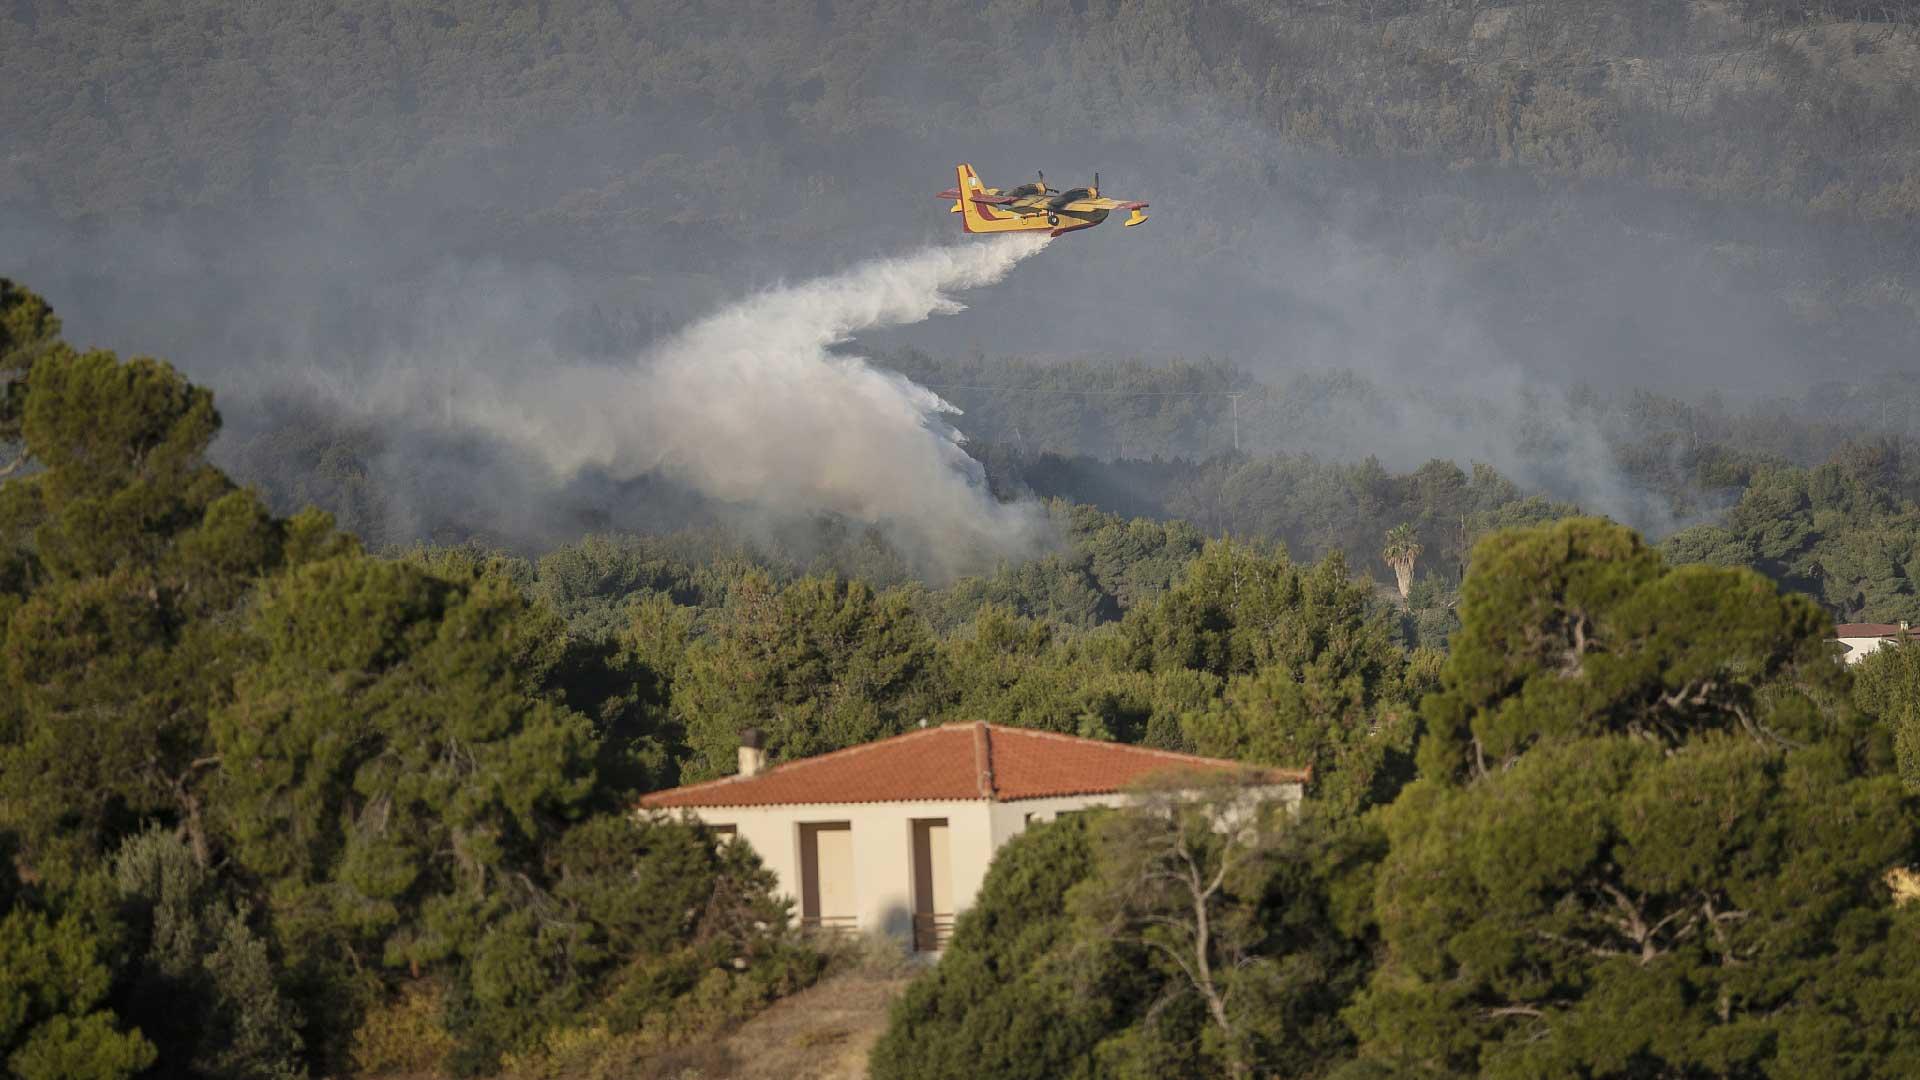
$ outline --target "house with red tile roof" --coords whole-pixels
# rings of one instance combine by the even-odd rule
[[[1849,664],[1857,662],[1885,645],[1920,637],[1920,631],[1914,631],[1906,620],[1896,624],[1849,623],[1836,625],[1834,639],[1840,647],[1839,655]]]
[[[1092,807],[1124,804],[1142,780],[1191,773],[1243,775],[1258,796],[1298,804],[1310,770],[1253,768],[1242,763],[988,723],[964,723],[921,729],[883,740],[767,768],[757,732],[744,732],[737,775],[645,795],[642,809],[685,813],[752,847],[777,878],[804,926],[892,933],[926,952],[941,947],[956,915],[972,904],[996,850],[1029,825]]]

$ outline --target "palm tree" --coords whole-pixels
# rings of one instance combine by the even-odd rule
[[[1404,523],[1387,531],[1382,556],[1395,573],[1399,592],[1404,602],[1409,595],[1415,565],[1424,548],[1417,542],[1414,527]]]

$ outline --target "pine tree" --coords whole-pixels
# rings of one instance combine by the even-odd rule
[[[1825,650],[1828,622],[1807,599],[1783,595],[1752,571],[1665,566],[1626,528],[1580,518],[1482,540],[1462,592],[1463,623],[1437,693],[1425,700],[1421,776],[1381,817],[1390,847],[1375,875],[1374,905],[1386,951],[1368,989],[1348,1012],[1370,1066],[1394,1074],[1503,1077],[1554,1075],[1747,1075],[1904,1076],[1920,1066],[1920,1040],[1903,1016],[1920,997],[1920,913],[1894,905],[1882,878],[1920,856],[1914,805],[1890,770],[1886,735],[1847,707],[1844,673]]]
[[[204,456],[220,422],[208,392],[190,385],[166,364],[144,357],[124,362],[106,351],[79,354],[56,344],[33,368],[21,426],[26,448],[39,471],[9,479],[0,493],[0,614],[6,621],[0,731],[0,799],[19,823],[27,861],[43,874],[68,877],[151,814],[180,824],[202,866],[212,859],[205,793],[217,760],[207,739],[207,717],[223,700],[235,662],[230,616],[258,576],[341,541],[321,514],[277,521],[251,493],[236,489]]]

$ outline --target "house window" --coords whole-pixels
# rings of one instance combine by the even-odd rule
[[[952,928],[953,910],[948,820],[943,819],[917,819],[912,822],[912,847],[913,943],[916,951],[936,951],[943,948]]]
[[[850,823],[844,821],[800,824],[802,926],[826,930],[852,930],[857,928],[853,868],[853,853]]]
[[[717,842],[722,843],[730,841],[737,837],[737,826],[732,824],[708,825],[708,831],[713,835]]]

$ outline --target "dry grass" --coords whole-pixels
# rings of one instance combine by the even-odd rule
[[[550,1032],[537,1052],[508,1056],[498,1080],[864,1080],[869,1053],[887,1024],[892,1003],[925,965],[889,939],[874,937],[825,941],[829,962],[828,975],[811,988],[783,999],[741,1023],[725,1023],[726,1001],[690,1010],[688,1015],[719,1026],[705,1039],[674,1029],[668,1017],[642,1031],[617,1036],[598,1024]],[[421,996],[405,998],[386,1012],[355,1047],[363,1076],[375,1080],[444,1080],[439,1064],[445,1057],[444,1034],[428,1039],[419,1026],[437,1002]]]
[[[846,939],[833,946],[829,975],[814,987],[778,1002],[706,1049],[708,1059],[686,1062],[679,1073],[663,1070],[658,1075],[680,1080],[862,1080],[867,1074],[867,1057],[886,1025],[893,1002],[922,967],[899,943],[882,936]]]
[[[741,1027],[719,1047],[731,1060],[683,1080],[862,1080],[867,1074],[867,1056],[886,1026],[891,1005],[911,979],[908,974],[855,969],[833,976],[809,990],[780,1002]]]

